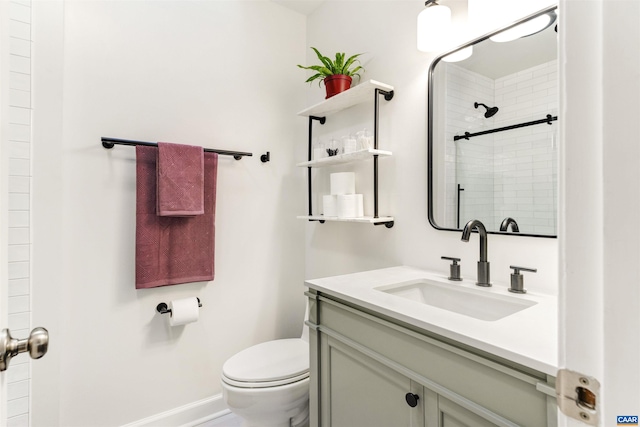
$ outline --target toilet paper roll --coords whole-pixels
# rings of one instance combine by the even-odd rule
[[[329,217],[338,217],[337,210],[337,196],[333,195],[323,195],[323,215]]]
[[[330,176],[330,186],[332,195],[336,195],[355,194],[355,172],[342,172],[340,173],[332,173]]]
[[[351,194],[347,195],[337,195],[337,216],[340,218],[358,218],[364,216],[363,209],[363,194]]]
[[[169,306],[171,313],[169,322],[171,326],[178,326],[196,322],[199,318],[199,308],[198,299],[194,297],[187,298],[170,301]]]

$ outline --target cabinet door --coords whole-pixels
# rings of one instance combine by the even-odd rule
[[[346,345],[328,338],[325,347],[328,362],[322,365],[328,370],[326,378],[328,379],[322,401],[324,415],[322,425],[328,427],[424,427],[424,399],[418,398],[416,407],[410,407],[406,400],[406,394],[411,392],[419,396],[422,388],[405,377]]]
[[[426,404],[426,411],[427,427],[495,427],[495,424],[479,416],[446,398],[433,393],[429,393]]]

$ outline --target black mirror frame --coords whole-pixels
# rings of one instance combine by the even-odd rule
[[[428,195],[428,220],[431,226],[437,230],[444,231],[462,232],[462,229],[440,227],[436,223],[433,214],[434,203],[433,197],[433,113],[432,115],[434,99],[433,84],[433,74],[436,66],[444,57],[468,47],[488,39],[494,35],[514,27],[522,23],[553,11],[557,11],[558,6],[554,5],[541,10],[516,21],[495,31],[486,34],[460,46],[437,57],[432,62],[428,71],[428,93],[427,116],[428,168],[427,181]],[[557,235],[548,235],[524,233],[517,233],[497,231],[487,231],[488,234],[493,234],[513,236],[549,238],[557,238]]]

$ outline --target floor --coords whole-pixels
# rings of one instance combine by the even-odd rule
[[[200,424],[196,427],[241,427],[242,425],[241,420],[236,416],[232,414],[228,414],[220,418]]]

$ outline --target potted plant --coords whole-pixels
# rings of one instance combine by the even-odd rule
[[[318,79],[324,81],[326,92],[326,98],[329,98],[350,88],[353,76],[360,78],[360,71],[364,71],[357,58],[362,54],[357,54],[345,59],[345,53],[337,52],[334,60],[322,55],[315,47],[311,47],[319,58],[321,65],[304,66],[298,65],[299,68],[316,71],[316,73],[307,79],[306,82],[312,82]]]

